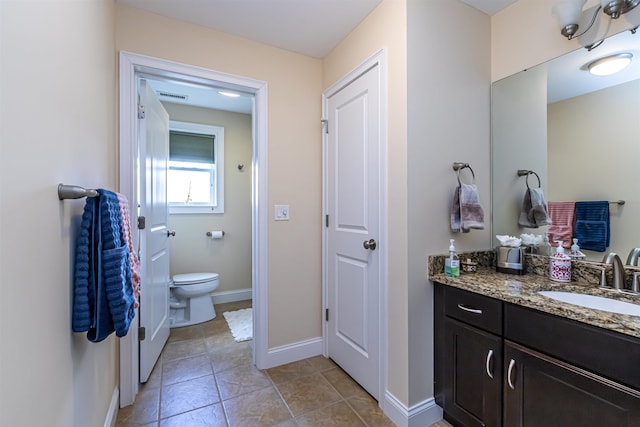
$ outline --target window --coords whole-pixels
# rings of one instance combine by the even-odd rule
[[[170,213],[175,214],[200,213],[224,213],[224,127],[182,122],[170,121],[169,163],[167,181],[167,191]]]

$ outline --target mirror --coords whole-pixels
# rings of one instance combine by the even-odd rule
[[[607,252],[616,252],[624,262],[632,249],[640,246],[640,103],[640,32],[626,31],[608,38],[599,46],[590,51],[583,48],[493,83],[492,88],[492,223],[493,235],[546,234],[548,227],[527,228],[517,225],[527,184],[526,177],[517,175],[518,169],[533,170],[539,177],[546,202],[609,201],[610,226],[609,245],[604,252],[583,250],[589,260],[601,262]],[[632,64],[619,73],[609,76],[596,76],[589,73],[587,65],[596,60],[619,52],[630,52],[633,56]],[[535,176],[530,176],[528,182],[531,187],[539,186]],[[625,204],[617,204],[617,200],[624,200]]]

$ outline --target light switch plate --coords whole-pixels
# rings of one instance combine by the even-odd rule
[[[278,221],[288,221],[289,219],[289,205],[275,205],[275,220]]]

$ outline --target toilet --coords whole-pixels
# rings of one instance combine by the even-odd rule
[[[219,275],[216,273],[188,273],[174,275],[170,288],[170,327],[173,328],[192,325],[208,321],[215,318],[216,314],[210,293],[219,287]]]

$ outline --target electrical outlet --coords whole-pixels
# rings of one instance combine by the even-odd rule
[[[289,220],[289,205],[275,205],[275,220],[278,221],[285,221]]]

